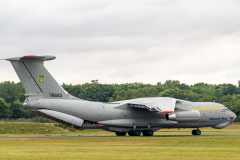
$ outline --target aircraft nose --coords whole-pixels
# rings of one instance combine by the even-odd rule
[[[233,113],[233,122],[237,117],[235,113]]]

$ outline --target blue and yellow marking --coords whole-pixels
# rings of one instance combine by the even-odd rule
[[[228,120],[228,117],[224,117],[220,118],[222,117],[216,117],[218,118],[214,117],[210,117],[209,120]]]
[[[38,80],[40,84],[46,83],[45,82],[45,75],[38,75]]]
[[[192,108],[190,109],[197,110],[221,110],[221,107],[201,107],[197,108]]]

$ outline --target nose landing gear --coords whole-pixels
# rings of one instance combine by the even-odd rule
[[[192,135],[201,135],[201,131],[197,128],[197,130],[193,130],[192,133]]]

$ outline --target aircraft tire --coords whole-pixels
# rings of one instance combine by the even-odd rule
[[[192,135],[196,135],[196,130],[192,130]]]
[[[201,131],[199,130],[193,130],[192,133],[194,135],[201,135]]]
[[[145,130],[141,133],[143,133],[143,136],[153,136],[153,131],[151,130]]]
[[[201,131],[200,130],[196,130],[196,135],[201,135]]]
[[[119,136],[125,136],[126,134],[126,132],[116,132],[116,135]]]
[[[135,132],[136,136],[140,136],[141,134],[141,132],[137,130]]]
[[[129,136],[140,136],[141,134],[141,132],[137,130],[130,130],[132,131],[128,132]]]

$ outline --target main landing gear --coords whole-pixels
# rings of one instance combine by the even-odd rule
[[[138,130],[130,130],[132,131],[128,132],[129,136],[140,136],[141,134],[142,133]],[[143,136],[153,136],[153,131],[151,130],[144,130],[143,132],[142,130]]]
[[[128,132],[129,136],[140,136],[141,134],[142,133],[138,130],[132,130]]]
[[[153,136],[153,131],[151,130],[145,130],[141,133],[143,133],[143,136]]]
[[[141,135],[141,131],[137,130],[132,130],[128,132],[129,136],[140,136]],[[146,130],[142,131],[143,136],[153,136],[153,131],[151,130]],[[126,132],[116,132],[116,135],[119,136],[125,136],[126,134]]]
[[[116,135],[119,136],[125,136],[126,134],[126,132],[116,132]]]
[[[192,135],[201,135],[201,131],[197,128],[197,130],[193,130],[192,133]]]

